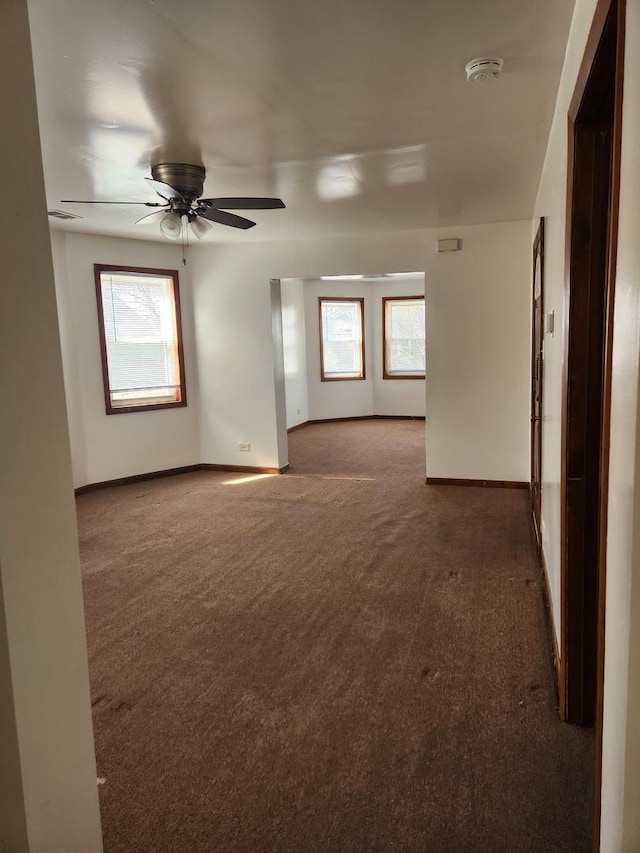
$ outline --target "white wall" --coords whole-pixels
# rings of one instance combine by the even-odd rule
[[[197,246],[191,260],[201,398],[201,452],[203,461],[273,467],[279,459],[274,400],[273,346],[270,313],[269,282],[271,278],[317,279],[321,275],[374,274],[386,271],[427,270],[427,439],[428,471],[432,476],[519,480],[528,480],[529,425],[530,221],[298,241]],[[441,236],[458,236],[464,241],[461,254],[437,256],[436,241]],[[237,452],[238,441],[252,442],[251,454]]]
[[[377,415],[404,415],[416,417],[424,417],[426,412],[426,383],[424,379],[403,380],[399,379],[383,379],[383,319],[382,296],[395,297],[418,295],[425,296],[424,275],[419,278],[403,279],[399,277],[380,282],[374,282],[371,289],[371,300],[372,304],[370,341],[373,345],[373,362],[371,366],[373,381],[373,413]]]
[[[545,216],[545,313],[553,311],[555,315],[554,336],[544,336],[543,363],[544,392],[543,407],[542,493],[542,543],[550,582],[554,621],[559,633],[561,616],[560,605],[560,477],[562,398],[562,366],[565,343],[563,333],[565,267],[565,238],[567,179],[567,116],[595,7],[595,0],[577,0],[558,95],[557,103],[536,203],[533,233],[537,230],[540,217]]]
[[[280,471],[288,465],[287,421],[286,404],[286,397],[282,311],[281,283],[279,279],[271,279],[270,284],[272,335],[273,369],[274,399],[274,408],[275,412],[278,456],[277,466]]]
[[[309,420],[305,330],[304,281],[296,279],[282,279],[281,287],[284,363],[286,398],[286,413],[287,429]]]
[[[529,481],[530,304],[531,246],[529,221],[444,230],[439,236],[462,236],[462,252],[434,255],[426,281],[427,371],[427,443],[428,477]]]
[[[601,849],[602,853],[625,853],[640,850],[640,737],[637,722],[640,717],[640,523],[639,386],[638,354],[640,349],[640,245],[637,236],[640,225],[640,171],[637,152],[640,131],[640,0],[627,0],[627,10],[620,217],[614,321],[607,566]],[[593,0],[577,0],[548,148],[537,200],[534,230],[539,217],[545,216],[545,311],[555,311],[555,335],[545,337],[542,519],[543,546],[550,578],[556,629],[561,627],[560,592],[560,506],[563,331],[567,154],[567,115],[596,4]]]
[[[193,251],[191,260],[200,397],[201,429],[200,460],[205,463],[270,467],[281,467],[275,400],[274,350],[270,280],[279,278],[278,265],[270,256],[271,243],[262,251],[262,244],[199,246]],[[237,443],[250,443],[250,452],[239,452]]]
[[[376,273],[406,269],[427,269],[428,455],[429,476],[517,480],[528,478],[529,286],[530,222],[517,222],[434,230],[313,241],[191,246],[187,269],[179,265],[179,249],[173,245],[56,232],[52,233],[75,482],[75,486],[201,462],[278,468],[287,463],[284,443],[278,431],[275,403],[279,390],[274,351],[270,278],[318,279],[320,274]],[[183,409],[106,416],[104,408],[93,269],[95,262],[178,268],[180,273],[188,406]],[[284,375],[289,394],[288,427],[304,420],[375,414],[425,415],[422,381],[381,380],[381,295],[420,293],[416,280],[376,284],[355,282],[372,305],[367,317],[367,378],[364,382],[319,383],[317,303],[318,284],[304,285],[307,320],[305,329],[308,393],[306,402],[300,376]],[[464,241],[461,253],[437,255],[436,239],[453,233]],[[285,308],[300,320],[301,298],[294,285],[284,284]],[[322,293],[344,293],[344,284],[321,282]],[[237,450],[239,442],[252,445],[249,453]],[[295,351],[302,353],[301,329]],[[191,282],[194,288],[195,314],[191,299]]]
[[[427,290],[429,433],[429,472],[431,476],[526,480],[528,467],[528,308],[529,224],[520,222],[431,230],[298,242],[191,247],[187,269],[179,265],[179,250],[175,246],[56,232],[52,233],[71,436],[75,486],[201,462],[281,468],[288,461],[278,432],[275,401],[278,395],[269,280],[280,277],[317,279],[321,274],[359,273],[369,275],[391,270],[428,269],[430,285]],[[93,272],[94,262],[180,268],[188,406],[184,409],[106,416],[104,407]],[[361,383],[319,383],[305,396],[300,375],[284,374],[288,392],[288,427],[307,419],[375,414],[424,415],[423,382],[381,380],[380,305],[386,283],[364,290],[375,309],[367,312],[368,379]],[[316,319],[306,325],[307,376],[319,377]],[[435,251],[437,238],[452,233],[463,239],[463,250],[456,256],[439,256]],[[285,282],[283,293],[299,323],[302,297]],[[300,328],[295,348],[300,357],[303,344]],[[409,295],[408,281],[392,284]],[[252,445],[249,453],[237,450],[240,442]],[[195,318],[191,301],[190,282],[194,282]],[[476,320],[486,318],[481,331]]]
[[[382,296],[424,295],[424,280],[392,278],[385,281],[336,281],[308,280],[304,283],[307,354],[307,374],[310,420],[371,415],[401,415],[419,417],[425,415],[425,380],[384,380],[382,366]],[[320,296],[333,297],[364,297],[365,341],[365,380],[340,382],[321,382],[318,300]]]
[[[197,375],[194,340],[193,313],[189,266],[182,266],[180,248],[172,244],[127,240],[51,231],[72,452],[75,487],[121,477],[199,463],[199,421]],[[179,273],[183,339],[186,376],[187,406],[183,408],[121,414],[107,416],[105,410],[93,263],[177,269]]]
[[[5,0],[0,6],[0,96],[1,114],[11,117],[0,134],[0,181],[10,203],[0,207],[0,227],[4,278],[0,290],[0,389],[3,401],[0,424],[0,850],[14,853],[61,851],[68,853],[98,853],[102,850],[76,525],[56,302],[39,139],[26,0]]]
[[[78,350],[73,308],[68,278],[66,249],[67,243],[65,232],[51,229],[50,235],[56,287],[56,295],[64,376],[74,485],[79,486],[89,482],[87,475],[87,446],[81,388],[80,365],[84,357]]]
[[[638,161],[638,141],[640,137],[640,1],[628,0],[627,11],[619,237],[614,322],[607,567],[602,813],[602,853],[640,850],[640,731],[638,725],[640,714],[640,458],[639,380],[638,357],[640,349],[640,244],[637,237],[640,224],[640,167]]]
[[[370,285],[363,281],[333,282],[329,281],[307,280],[304,286],[306,342],[307,346],[307,377],[310,421],[335,418],[368,416],[373,414],[373,345]],[[361,380],[345,381],[321,381],[319,315],[319,296],[364,298],[365,379]]]

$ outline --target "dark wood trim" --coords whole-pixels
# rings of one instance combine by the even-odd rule
[[[374,415],[365,415],[361,416],[356,416],[342,417],[319,419],[311,419],[307,422],[310,424],[316,424],[329,423],[351,421],[356,421],[369,420],[373,419]]]
[[[362,416],[354,416],[331,418],[317,419],[313,419],[306,422],[308,424],[316,424],[351,421],[358,421],[375,419],[392,420],[405,420],[424,421],[426,420],[425,416],[395,415],[364,415]]]
[[[594,13],[590,30],[587,40],[568,113],[569,123],[575,123],[582,104],[597,53],[611,8],[619,0],[598,0]]]
[[[319,296],[318,301],[319,333],[320,355],[320,377],[322,382],[362,381],[366,379],[366,361],[365,338],[365,323],[364,319],[365,301],[365,297],[331,297]],[[361,347],[362,372],[360,376],[325,376],[324,369],[323,334],[322,319],[322,304],[325,302],[347,302],[360,303]]]
[[[288,464],[281,468],[269,467],[248,466],[229,464],[205,463],[201,463],[200,468],[203,470],[225,472],[231,472],[257,474],[268,474],[275,475],[285,473],[289,468]]]
[[[371,416],[374,419],[402,420],[406,420],[425,421],[427,417],[423,416],[399,415],[385,415],[375,414]]]
[[[611,133],[610,183],[608,204],[607,247],[603,317],[603,330],[599,466],[599,488],[596,599],[595,705],[596,751],[594,771],[595,803],[593,851],[600,851],[603,715],[607,529],[613,330],[619,208],[626,7],[626,0],[598,0],[568,114],[568,141],[567,210],[565,252],[565,296],[562,439],[561,502],[561,602],[563,621],[561,634],[560,699],[560,713],[563,719],[569,719],[572,713],[567,704],[571,680],[574,676],[567,666],[567,650],[571,642],[573,655],[584,655],[584,650],[574,648],[575,643],[567,615],[568,601],[583,600],[583,592],[570,586],[566,545],[569,532],[567,510],[569,348],[572,258],[574,230],[579,228],[584,232],[584,223],[574,224],[576,153],[576,136],[581,125],[599,120],[598,107],[604,97],[610,96],[610,91],[603,87],[613,84],[612,113],[606,113]],[[597,73],[604,45],[607,74]],[[615,43],[611,30],[615,26]]]
[[[616,286],[620,188],[624,78],[624,61],[626,25],[626,0],[617,0],[617,17],[614,109],[612,147],[612,166],[609,228],[608,285],[606,310],[604,369],[601,467],[601,499],[599,524],[600,566],[598,581],[598,632],[595,723],[596,729],[594,843],[595,853],[600,850],[604,691],[606,595],[606,562],[607,550],[610,447],[611,427],[611,405],[615,292]]]
[[[177,270],[106,264],[96,264],[94,266],[94,275],[96,294],[104,396],[106,414],[110,415],[143,412],[165,409],[187,407],[186,383],[179,281],[179,274]],[[107,350],[102,301],[101,272],[117,272],[171,278],[173,286],[174,306],[175,314],[178,364],[180,387],[180,400],[164,403],[124,406],[113,406],[110,395]]]
[[[231,465],[222,465],[207,463],[199,463],[197,464],[150,472],[83,485],[74,489],[75,496],[80,496],[90,492],[118,486],[122,486],[172,476],[202,471],[210,471],[281,475],[290,469],[288,464],[280,468]]]
[[[565,678],[563,688],[566,722],[591,726],[594,720],[595,677],[593,648],[596,630],[595,617],[599,546],[595,504],[600,500],[601,483],[599,474],[594,470],[600,451],[593,443],[600,440],[601,413],[596,411],[602,404],[597,398],[603,383],[602,346],[603,342],[602,309],[598,302],[604,301],[606,284],[602,284],[604,256],[602,223],[596,220],[607,215],[608,200],[602,194],[609,189],[603,182],[604,161],[609,155],[597,141],[607,133],[591,125],[575,126],[575,176],[571,215],[574,223],[571,234],[571,261],[568,324],[567,383],[563,409],[563,429],[565,437],[561,490],[564,506],[564,534],[561,539],[562,570],[562,654]]]
[[[479,479],[449,478],[427,477],[426,481],[427,485],[448,486],[480,487],[495,488],[520,489],[529,490],[529,483],[522,481],[487,480]]]
[[[287,434],[294,432],[308,425],[311,422],[308,420],[302,422],[287,429]]]
[[[186,401],[174,401],[174,402],[151,404],[134,406],[118,407],[111,407],[105,411],[106,415],[127,414],[132,413],[158,411],[160,410],[182,408],[186,407]]]
[[[405,374],[389,373],[387,367],[387,303],[395,301],[422,300],[426,304],[424,295],[412,295],[410,296],[404,296],[382,297],[382,376],[383,380],[425,380],[426,376],[424,372],[420,374]]]
[[[607,508],[613,294],[615,282],[615,248],[617,244],[617,217],[619,185],[625,4],[623,0],[598,0],[568,115],[568,153],[565,267],[563,395],[561,461],[561,604],[562,612],[560,713],[563,719],[573,722],[589,719],[588,709],[573,710],[573,696],[580,697],[582,689],[582,667],[578,662],[585,659],[580,627],[574,628],[580,621],[580,614],[585,595],[577,577],[570,576],[567,546],[570,537],[568,492],[570,483],[573,493],[577,487],[569,474],[569,374],[571,359],[570,336],[576,331],[576,323],[572,321],[571,285],[574,260],[574,232],[582,234],[587,226],[574,223],[576,203],[576,148],[578,133],[599,118],[599,108],[607,94],[601,80],[606,74],[596,74],[606,29],[616,26],[616,43],[604,60],[615,63],[611,144],[611,167],[608,232],[608,256],[605,263],[607,280],[604,296],[604,339],[602,369],[599,468],[599,509],[596,595],[597,647],[593,689],[596,695],[594,716],[597,729],[597,742],[601,741],[601,712],[602,670],[604,654],[604,618],[606,571],[606,516]],[[568,660],[569,645],[574,660],[578,661],[577,666],[570,666]],[[600,773],[599,764],[601,758],[596,757],[596,776]],[[598,777],[597,804],[600,800],[600,781]],[[596,827],[599,827],[599,816],[596,808]],[[569,613],[570,602],[574,616]]]
[[[117,486],[127,485],[160,478],[189,473],[201,470],[201,464],[195,464],[193,465],[185,466],[133,475],[120,478],[83,485],[75,489],[75,495],[78,496],[90,492]]]

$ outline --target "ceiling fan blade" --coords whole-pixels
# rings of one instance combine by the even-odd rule
[[[149,207],[165,207],[162,203],[139,202],[125,201],[113,201],[91,200],[61,200],[60,203],[89,204],[107,204],[130,205],[143,205]]]
[[[168,184],[154,179],[146,177],[145,180],[159,195],[167,200],[185,201],[184,197],[176,190]]]
[[[215,208],[245,210],[278,209],[285,208],[285,204],[280,198],[247,197],[225,197],[221,198],[201,199],[197,202],[206,206],[211,206]]]
[[[164,215],[166,210],[170,209],[170,205],[163,205],[163,210],[156,210],[151,213],[147,214],[136,221],[134,224],[138,224],[142,223],[147,224],[151,224],[150,220],[151,220],[158,221],[157,219],[154,220],[154,217],[158,217]]]
[[[197,214],[205,219],[225,225],[241,229],[246,230],[256,225],[256,223],[248,219],[236,215],[223,210],[219,210],[213,207],[206,210],[201,211]]]

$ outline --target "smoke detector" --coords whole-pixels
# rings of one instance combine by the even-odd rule
[[[503,67],[503,59],[498,57],[489,58],[487,57],[481,57],[471,60],[465,67],[468,81],[472,82],[498,79],[501,75]]]

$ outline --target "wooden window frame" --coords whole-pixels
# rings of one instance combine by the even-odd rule
[[[319,326],[320,360],[321,382],[361,381],[366,379],[365,336],[364,307],[364,297],[331,297],[319,296],[318,300]],[[361,344],[361,351],[362,373],[358,376],[326,376],[324,368],[323,327],[322,322],[322,304],[326,302],[351,302],[359,304],[360,308]]]
[[[383,380],[424,380],[426,377],[426,370],[421,373],[392,373],[388,371],[387,356],[387,304],[391,302],[414,300],[422,300],[426,304],[424,295],[411,295],[409,296],[402,296],[382,297],[382,347],[383,369]],[[426,328],[425,330],[425,348],[426,346]]]
[[[94,274],[96,294],[104,396],[106,414],[110,415],[152,411],[156,410],[187,407],[187,402],[182,329],[182,321],[179,286],[179,275],[177,270],[128,266],[124,265],[94,264]],[[117,273],[143,276],[171,278],[173,287],[174,307],[175,313],[180,400],[163,403],[136,404],[129,406],[114,406],[111,400],[105,327],[103,310],[101,273]]]

